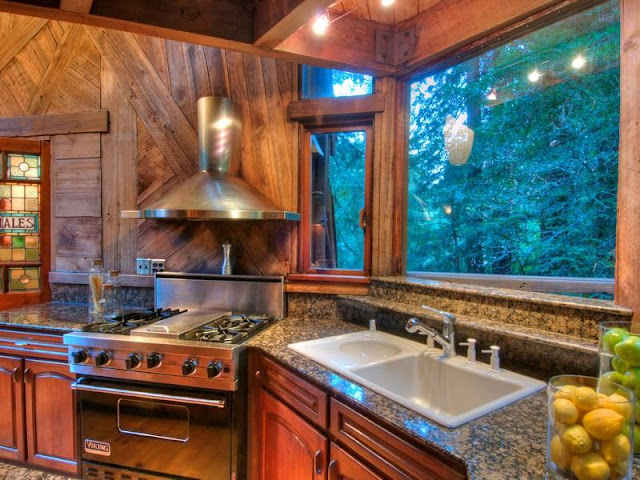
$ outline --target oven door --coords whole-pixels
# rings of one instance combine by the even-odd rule
[[[157,473],[180,478],[211,480],[227,480],[231,477],[232,435],[231,394],[154,385],[113,382],[82,377],[74,384],[79,404],[81,455],[82,460]]]

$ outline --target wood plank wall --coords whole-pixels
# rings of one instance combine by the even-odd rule
[[[287,222],[175,222],[120,220],[119,210],[146,206],[197,169],[196,98],[206,95],[226,95],[241,105],[244,114],[242,177],[284,209],[298,210],[298,125],[287,120],[286,106],[297,97],[297,65],[277,60],[106,29],[0,13],[0,117],[109,110],[111,123],[109,134],[51,135],[52,151],[54,219],[52,225],[54,250],[53,271],[87,271],[91,258],[104,257],[106,268],[117,268],[127,274],[135,270],[135,256],[167,259],[167,269],[175,271],[217,271],[221,262],[221,244],[228,239],[234,247],[237,274],[285,274],[297,268],[296,226]]]

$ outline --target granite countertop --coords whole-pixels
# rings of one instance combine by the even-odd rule
[[[31,305],[8,310],[0,311],[0,326],[7,326],[16,327],[25,326],[34,329],[40,329],[60,333],[64,333],[82,330],[84,326],[89,321],[88,314],[88,305],[84,304],[62,303],[52,302],[47,303]]]
[[[0,480],[22,479],[23,480],[73,480],[73,478],[65,475],[42,471],[25,466],[15,465],[3,463],[0,463]]]
[[[540,479],[545,477],[547,402],[546,392],[541,392],[454,429],[447,429],[396,403],[331,371],[317,363],[287,348],[287,344],[362,330],[360,326],[339,320],[329,319],[302,320],[295,318],[287,318],[278,322],[249,341],[247,345],[261,349],[291,368],[315,380],[330,390],[348,398],[366,412],[387,422],[403,431],[420,443],[424,444],[466,465],[468,478],[473,480]],[[640,460],[635,460],[633,478],[640,478]]]

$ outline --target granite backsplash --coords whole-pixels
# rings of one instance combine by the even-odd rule
[[[89,296],[89,285],[60,283],[51,283],[52,302],[83,303],[87,303]],[[122,296],[122,304],[129,307],[150,308],[154,308],[154,293],[153,288],[142,287],[121,286]]]

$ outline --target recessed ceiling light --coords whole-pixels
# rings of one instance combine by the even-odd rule
[[[388,7],[394,4],[394,0],[381,0],[381,5],[384,7]]]
[[[312,29],[315,34],[319,36],[323,36],[326,32],[329,26],[330,20],[329,22],[329,17],[327,13],[322,13],[324,14],[317,15],[313,22]]]
[[[542,75],[539,70],[535,69],[528,74],[528,80],[531,82],[535,82],[539,81]]]
[[[571,65],[574,69],[580,69],[585,66],[586,62],[586,58],[581,55],[578,55],[572,60]]]

